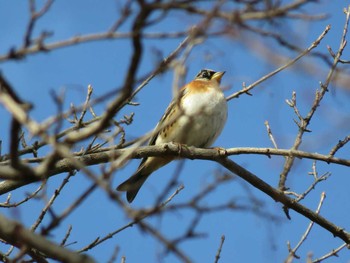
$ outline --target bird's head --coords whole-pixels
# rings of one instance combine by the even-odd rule
[[[202,69],[197,75],[195,79],[202,80],[210,81],[211,80],[216,80],[219,84],[221,81],[222,76],[225,74],[225,71],[221,72],[216,72],[212,70],[208,69]]]

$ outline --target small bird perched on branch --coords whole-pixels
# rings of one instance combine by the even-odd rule
[[[195,78],[195,79],[184,86],[170,104],[155,129],[155,133],[149,142],[149,145],[158,145],[164,143],[173,142],[202,148],[211,146],[221,132],[225,124],[227,117],[227,103],[224,95],[220,87],[221,79],[225,72],[217,72],[207,69],[202,69]],[[128,179],[117,187],[117,191],[126,191],[127,200],[131,203],[136,196],[139,190],[145,181],[153,172],[176,158],[170,156],[163,157],[147,157],[142,160],[136,172]]]

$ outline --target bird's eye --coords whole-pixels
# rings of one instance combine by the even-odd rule
[[[204,71],[202,75],[203,77],[204,78],[209,79],[210,77],[209,73],[207,72],[209,71]]]
[[[214,72],[209,70],[201,70],[201,72],[195,77],[197,78],[210,80]]]
[[[211,76],[209,71],[205,70],[203,70],[200,75],[201,75],[201,79],[202,78],[210,80],[210,78]]]

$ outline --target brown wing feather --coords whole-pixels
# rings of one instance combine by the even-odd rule
[[[174,158],[170,157],[149,157],[151,158],[145,157],[147,158],[143,158],[136,172],[128,179],[119,185],[117,188],[118,191],[127,191],[127,198],[128,202],[132,202],[136,196],[139,190],[150,174],[155,170],[161,167],[170,162]],[[185,94],[185,86],[180,92],[178,96],[172,100],[170,104],[167,108],[164,114],[154,129],[157,130],[162,125],[164,125],[165,121],[169,119],[174,113],[180,98]],[[153,135],[150,139],[148,145],[155,145],[155,144],[160,133],[171,124],[165,124],[167,125]],[[145,162],[149,159],[149,163]]]
[[[164,124],[167,119],[171,119],[171,117],[174,113],[180,98],[186,94],[186,86],[184,86],[179,92],[179,93],[170,103],[165,112],[157,124],[154,130],[157,130],[161,125],[165,125]],[[155,145],[157,139],[160,133],[170,125],[171,124],[168,124],[156,133],[151,137],[148,143],[149,146]],[[143,158],[138,168],[138,171],[144,163],[148,158],[146,157],[147,158]]]

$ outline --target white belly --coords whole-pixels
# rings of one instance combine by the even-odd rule
[[[214,142],[221,132],[225,124],[227,117],[227,104],[223,93],[219,93],[213,89],[203,94],[196,93],[189,96],[185,96],[183,102],[182,107],[185,111],[174,124],[174,127],[166,134],[159,135],[155,143],[176,142],[189,145],[189,146],[202,147],[209,147]]]

